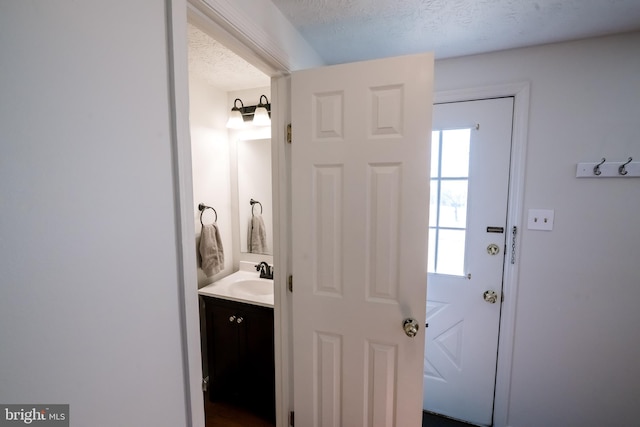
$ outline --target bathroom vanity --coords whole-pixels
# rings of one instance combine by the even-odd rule
[[[205,304],[205,308],[207,359],[209,375],[209,398],[212,402],[221,401],[232,403],[273,421],[275,417],[275,372],[274,349],[273,280],[259,279],[255,270],[238,272],[199,290]]]

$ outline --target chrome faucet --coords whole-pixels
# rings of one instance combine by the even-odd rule
[[[257,265],[255,265],[256,270],[260,272],[260,278],[269,279],[273,279],[273,268],[269,266],[268,262],[262,261],[264,262],[261,262]]]

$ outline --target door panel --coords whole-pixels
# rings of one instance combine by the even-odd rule
[[[424,333],[410,339],[403,330],[403,319],[411,317],[425,324],[427,219],[429,146],[433,69],[433,55],[427,54],[327,67],[293,73],[292,78],[292,124],[293,274],[295,278],[293,300],[295,418],[307,426],[420,426],[421,406]]]
[[[490,425],[492,421],[502,282],[506,238],[508,234],[506,227],[513,103],[513,98],[494,99],[435,105],[433,118],[430,226],[429,282],[427,302],[427,322],[424,375],[424,409],[480,425]],[[494,291],[498,295],[495,303],[484,301],[484,291]]]

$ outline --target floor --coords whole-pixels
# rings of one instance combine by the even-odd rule
[[[423,416],[422,427],[473,427],[473,425],[452,419],[441,416],[431,413],[427,412],[423,412]]]
[[[206,427],[275,427],[275,424],[270,422],[250,413],[247,411],[229,404],[220,402],[212,403],[205,394],[205,423]]]
[[[205,405],[206,427],[276,427],[273,423],[269,422],[246,411],[229,404],[217,402],[212,404],[205,395]],[[422,427],[469,427],[472,425],[426,412],[423,415]]]

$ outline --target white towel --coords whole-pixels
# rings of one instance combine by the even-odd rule
[[[199,250],[201,258],[201,267],[207,277],[211,276],[221,271],[224,267],[224,253],[222,243],[218,229],[217,224],[206,224],[202,228],[199,247]]]
[[[258,253],[262,254],[267,253],[266,234],[266,230],[264,222],[260,214],[254,214],[249,222],[248,237],[247,245],[249,253]]]

